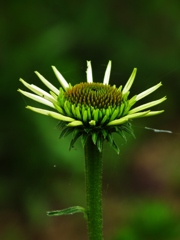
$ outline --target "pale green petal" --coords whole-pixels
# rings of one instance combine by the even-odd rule
[[[158,100],[147,103],[139,106],[129,111],[129,114],[131,114],[144,110],[148,108],[150,108],[161,103],[167,99],[168,98],[164,97]]]
[[[65,90],[70,87],[69,86],[69,85],[65,79],[62,75],[57,69],[55,66],[52,66],[52,68],[57,78],[62,86]]]
[[[164,110],[160,110],[158,111],[151,111],[146,115],[145,116],[145,117],[154,116],[160,114],[164,112]]]
[[[145,111],[145,112],[130,114],[123,117],[119,119],[114,120],[108,123],[107,126],[119,125],[124,123],[128,121],[130,119],[143,117],[147,115],[150,111]]]
[[[70,122],[75,121],[75,119],[68,117],[65,116],[61,114],[51,111],[38,108],[30,107],[32,106],[27,106],[26,108],[38,113],[45,115],[50,116],[61,121]]]
[[[54,103],[57,101],[53,98],[53,96],[48,93],[40,88],[32,84],[29,84],[22,79],[20,77],[20,82],[22,82],[24,86],[25,86],[33,92],[42,97]]]
[[[124,117],[123,117],[119,119],[114,120],[108,123],[107,126],[119,125],[124,123],[128,121],[128,117],[126,116]]]
[[[59,90],[54,86],[47,80],[39,73],[36,71],[35,72],[36,74],[43,83],[52,91],[57,95],[59,95]]]
[[[162,86],[162,83],[161,82],[156,85],[144,91],[136,96],[136,101],[138,101],[143,98],[150,94],[156,90],[161,86]]]
[[[146,116],[150,111],[151,110],[146,111],[137,113],[129,114],[127,115],[128,119],[138,118]]]
[[[46,99],[31,93],[24,91],[20,89],[18,89],[19,92],[25,96],[31,99],[33,99],[33,100],[48,106],[54,108],[55,108],[53,104],[53,103]]]
[[[82,121],[75,121],[71,122],[68,124],[67,123],[67,127],[75,127],[83,125]]]
[[[106,69],[103,83],[104,85],[107,84],[108,86],[109,82],[110,75],[111,69],[112,63],[113,62],[109,61]]]
[[[91,65],[91,61],[87,61],[87,68],[86,72],[87,76],[87,81],[88,83],[92,83],[93,82],[92,69]]]
[[[138,68],[134,68],[132,73],[129,79],[123,89],[122,92],[123,95],[127,93],[130,89],[134,81],[136,75],[137,69]]]

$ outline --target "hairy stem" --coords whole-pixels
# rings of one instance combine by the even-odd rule
[[[85,147],[85,167],[86,189],[86,193],[87,209],[86,207],[87,218],[88,232],[89,240],[103,240],[102,225],[102,152],[99,152],[96,145],[94,145],[90,136],[87,140]]]

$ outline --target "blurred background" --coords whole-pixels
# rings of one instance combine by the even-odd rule
[[[57,121],[24,109],[26,105],[38,106],[17,92],[18,87],[24,89],[18,79],[21,77],[25,80],[47,90],[33,72],[37,70],[58,88],[58,82],[51,69],[51,65],[55,65],[63,75],[72,85],[86,80],[86,60],[92,60],[94,81],[102,82],[104,73],[108,60],[112,60],[112,70],[110,83],[118,86],[125,84],[134,67],[138,67],[138,73],[131,91],[131,97],[162,81],[163,86],[151,95],[145,98],[145,102],[157,99],[166,95],[168,100],[153,109],[157,110],[166,109],[163,114],[155,117],[138,119],[132,122],[136,138],[128,137],[128,142],[118,139],[121,152],[119,156],[105,143],[104,159],[103,190],[104,222],[104,236],[106,240],[180,240],[180,113],[179,102],[180,80],[180,15],[179,0],[125,1],[112,0],[70,1],[43,0],[29,1],[16,0],[1,2],[0,15],[0,102],[1,106],[0,145],[0,240],[7,240],[76,240],[87,239],[86,223],[81,214],[69,216],[51,218],[46,216],[46,211],[65,208],[76,205],[85,206],[84,167],[83,150],[79,141],[69,152],[69,137],[59,140],[59,131],[56,127]],[[144,127],[171,130],[173,134],[165,133],[159,133],[148,130]]]

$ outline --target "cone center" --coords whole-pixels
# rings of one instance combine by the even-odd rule
[[[65,92],[65,97],[70,103],[74,104],[78,104],[86,106],[92,106],[95,108],[100,108],[98,109],[119,106],[121,103],[122,95],[121,93],[115,86],[105,85],[101,83],[80,83],[69,89]]]

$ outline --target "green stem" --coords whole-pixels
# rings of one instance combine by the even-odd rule
[[[88,232],[89,240],[103,240],[102,225],[102,152],[99,152],[99,151],[92,141],[91,137],[88,137],[85,147],[85,166],[86,188],[86,194],[87,206],[86,210],[87,216]]]

